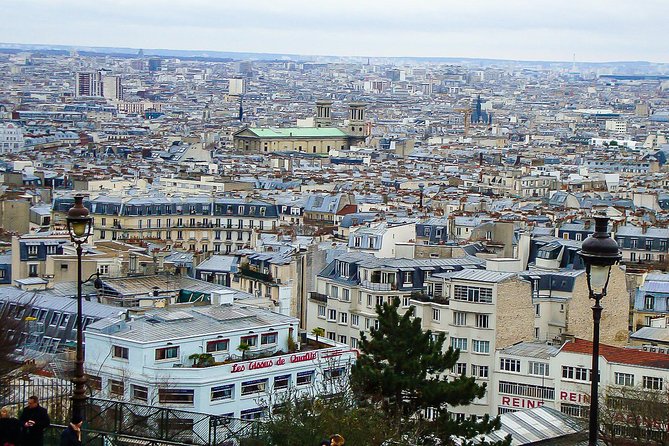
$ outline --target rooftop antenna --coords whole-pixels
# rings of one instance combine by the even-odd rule
[[[576,64],[575,53],[573,53],[572,70],[572,72],[576,72],[577,71]]]

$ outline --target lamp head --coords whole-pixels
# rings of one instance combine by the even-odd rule
[[[591,294],[605,295],[609,277],[611,266],[619,262],[621,258],[618,245],[608,232],[608,218],[604,216],[595,216],[595,232],[585,240],[579,253],[585,263],[589,289]]]
[[[83,204],[83,195],[76,195],[73,207],[69,209],[66,220],[68,231],[73,241],[78,244],[85,243],[91,233],[93,218],[89,216],[89,211]]]

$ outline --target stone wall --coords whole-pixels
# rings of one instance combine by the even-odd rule
[[[496,323],[497,332],[495,349],[504,348],[521,341],[530,341],[534,340],[534,306],[532,300],[531,283],[518,279],[514,279],[497,284],[497,297],[496,308],[497,312]]]

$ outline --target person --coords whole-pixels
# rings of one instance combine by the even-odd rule
[[[79,415],[75,414],[72,417],[69,425],[61,434],[60,446],[82,446],[82,434],[81,427],[83,423],[83,418]]]
[[[331,436],[330,441],[330,446],[344,446],[345,442],[345,440],[343,436],[339,434],[335,434]]]
[[[20,423],[18,419],[9,416],[9,412],[7,408],[2,408],[0,411],[0,446],[15,446],[19,444],[19,441],[21,432]]]
[[[33,395],[28,400],[28,406],[24,408],[19,419],[23,433],[22,438],[22,446],[43,446],[43,440],[44,430],[50,426],[50,419],[46,409],[40,406],[37,397]]]

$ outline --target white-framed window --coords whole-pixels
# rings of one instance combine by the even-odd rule
[[[472,364],[472,376],[479,378],[486,379],[488,378],[488,373],[489,371],[488,366],[476,365]]]
[[[455,369],[454,370],[457,375],[461,375],[466,374],[467,370],[467,363],[456,363]]]
[[[500,370],[509,372],[520,373],[521,369],[521,365],[520,360],[507,358],[500,358]]]
[[[663,390],[663,378],[659,377],[657,377],[643,376],[643,388],[653,390]]]
[[[328,321],[332,321],[336,322],[337,320],[337,313],[335,309],[328,309]]]
[[[179,354],[179,346],[168,346],[170,347],[159,348],[155,350],[155,360],[165,360],[174,359],[178,358]]]
[[[490,343],[489,341],[477,340],[472,340],[472,351],[476,353],[484,353],[486,354],[490,352]]]
[[[358,339],[354,337],[350,337],[350,344],[351,348],[358,348]]]
[[[312,384],[314,380],[315,372],[315,371],[311,370],[313,371],[309,371],[299,372],[297,374],[296,385],[299,385],[297,386]]]
[[[350,302],[350,289],[346,288],[342,288],[342,300],[348,302]]]
[[[625,386],[634,386],[634,375],[632,374],[617,372],[615,372],[615,383],[616,385]]]
[[[467,324],[466,319],[467,321],[467,313],[458,311],[454,311],[453,314],[453,325],[460,326],[464,326]]]
[[[338,340],[340,343],[345,344],[347,343],[347,337],[344,335],[339,335]]]
[[[339,288],[336,286],[331,286],[330,289],[330,293],[331,297],[337,299],[339,296]]]
[[[215,339],[217,340],[208,341],[206,345],[206,353],[212,353],[222,351],[227,351],[229,348],[229,339]]]
[[[110,379],[108,383],[109,385],[109,391],[110,395],[120,396],[123,397],[125,392],[125,390],[124,381],[120,380],[118,380]]]
[[[355,314],[351,314],[351,326],[354,327],[358,327],[359,325],[359,315]]]
[[[438,309],[433,309],[432,318],[435,321],[440,321],[440,310]]]
[[[344,312],[340,312],[340,316],[339,323],[342,324],[348,324],[348,313]]]
[[[124,359],[128,359],[129,348],[120,346],[114,345],[112,347],[112,357],[115,358],[120,359]]]
[[[529,374],[539,376],[549,376],[549,364],[547,363],[529,361]]]
[[[268,380],[266,377],[265,379],[261,379],[243,382],[241,384],[241,394],[242,396],[259,393],[263,392],[267,388]]]
[[[566,366],[562,366],[562,378],[565,379],[583,381],[589,381],[589,377],[590,373],[589,369],[581,367]]]
[[[475,287],[462,285],[455,285],[453,298],[456,300],[477,303],[492,303],[492,289],[490,288]]]
[[[451,347],[454,349],[458,349],[462,351],[467,351],[468,338],[462,338],[452,337],[451,340]]]
[[[265,333],[261,334],[261,345],[265,345],[276,344],[277,342],[278,336],[277,332],[272,332],[270,333]]]
[[[489,328],[489,315],[487,314],[477,314],[476,317],[476,327],[479,328]]]
[[[234,399],[234,390],[235,384],[230,384],[228,385],[217,386],[211,388],[210,397],[211,401],[217,401],[229,399]]]
[[[249,336],[245,336],[241,337],[240,342],[240,344],[245,344],[249,346],[249,347],[253,347],[257,346],[257,341],[258,343],[257,336],[255,335],[251,335]]]
[[[326,314],[326,306],[324,305],[318,305],[318,317],[324,318]]]
[[[274,377],[274,390],[287,389],[290,385],[291,376],[292,375],[288,374],[287,375],[283,375],[277,376]]]
[[[132,399],[139,401],[146,402],[148,401],[148,387],[132,384],[131,387],[131,395]]]

